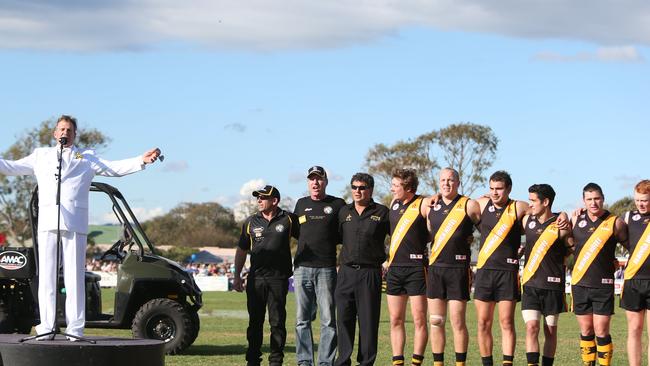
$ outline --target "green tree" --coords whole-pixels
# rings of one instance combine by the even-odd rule
[[[490,127],[466,122],[465,123],[453,124],[438,131],[423,135],[419,138],[427,154],[433,159],[434,155],[441,155],[444,162],[444,167],[452,167],[459,172],[461,183],[461,192],[467,195],[471,195],[487,181],[486,172],[492,165],[495,159],[498,146],[498,139]]]
[[[34,176],[5,176],[0,173],[0,230],[7,232],[9,238],[9,242],[13,244],[26,245],[31,238],[28,206],[32,191],[36,184]],[[36,147],[50,146],[54,144],[52,132],[56,124],[56,119],[50,119],[43,122],[38,126],[24,132],[3,154],[3,158],[9,160],[16,160],[28,156]],[[89,129],[85,130],[80,128],[74,145],[81,148],[91,148],[100,149],[106,147],[111,140],[101,132],[95,129]]]
[[[143,227],[149,237],[156,246],[167,245],[190,247],[212,246],[235,247],[238,241],[240,228],[235,221],[232,211],[214,202],[205,203],[181,203],[166,214],[152,219],[143,223]]]
[[[632,197],[625,197],[616,201],[611,205],[607,209],[612,213],[618,216],[622,216],[626,211],[636,210],[634,200]]]
[[[438,191],[438,172],[441,167],[451,167],[459,171],[461,182],[461,189],[464,194],[470,195],[487,180],[485,174],[495,159],[498,146],[498,139],[490,127],[466,122],[466,123],[453,124],[441,129],[432,131],[421,135],[412,140],[400,141],[391,146],[380,143],[372,147],[366,155],[366,167],[369,173],[375,176],[379,190],[379,195],[387,193],[393,170],[397,168],[411,168],[416,170],[421,183],[421,191]]]
[[[389,190],[393,170],[397,168],[408,168],[416,170],[422,186],[433,191],[437,191],[437,178],[434,172],[439,167],[434,157],[427,154],[425,150],[427,146],[421,138],[410,141],[399,141],[390,147],[384,144],[377,144],[370,149],[366,156],[366,166],[369,174],[373,175],[375,179],[375,191],[380,194],[387,194]]]

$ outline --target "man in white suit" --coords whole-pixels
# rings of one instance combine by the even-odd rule
[[[57,182],[56,178],[59,153],[63,142],[60,203],[61,209],[60,226],[61,230],[62,254],[66,292],[66,333],[78,337],[82,336],[85,322],[85,288],[84,279],[86,242],[88,230],[88,200],[90,184],[95,175],[117,177],[133,173],[144,169],[145,165],[155,162],[162,153],[158,148],[154,148],[137,157],[118,161],[108,161],[98,157],[93,150],[82,150],[73,146],[77,129],[76,119],[63,114],[58,120],[52,137],[58,142],[56,147],[37,148],[27,157],[14,161],[0,159],[0,173],[7,175],[35,175],[39,188],[38,248],[39,262],[39,307],[41,323],[35,327],[37,334],[43,334],[51,331],[54,327],[55,318],[57,229],[58,207],[56,203],[57,189]]]

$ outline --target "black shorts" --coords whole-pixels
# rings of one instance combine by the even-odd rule
[[[560,314],[567,311],[566,299],[564,290],[558,290],[542,289],[524,285],[523,288],[521,310],[536,310],[541,312],[544,316]]]
[[[386,275],[386,281],[387,285],[386,292],[389,295],[406,295],[411,296],[426,295],[426,271],[425,267],[416,266],[412,267],[396,267],[389,267],[388,272]]]
[[[638,311],[650,309],[650,280],[646,279],[632,279],[626,280],[624,282],[620,299],[620,307],[629,311]]]
[[[604,315],[614,315],[614,288],[594,288],[575,285],[572,288],[572,304],[573,310],[576,315],[587,315],[591,314]]]
[[[470,285],[469,268],[440,267],[430,266],[427,273],[427,297],[430,299],[457,300],[466,301],[470,299]]]
[[[478,269],[474,281],[474,299],[484,301],[496,302],[501,301],[519,301],[521,298],[518,273],[514,271],[510,271],[483,269]]]

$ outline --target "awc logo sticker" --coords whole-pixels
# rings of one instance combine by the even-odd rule
[[[7,270],[17,270],[22,268],[26,265],[27,261],[26,257],[21,253],[14,251],[5,251],[0,254],[0,268]]]

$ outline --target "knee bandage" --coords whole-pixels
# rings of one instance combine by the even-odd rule
[[[522,313],[523,319],[525,323],[529,321],[539,321],[541,318],[541,312],[537,310],[522,310]]]
[[[554,315],[549,315],[545,317],[545,319],[546,325],[551,326],[557,326],[559,317],[559,314],[552,314]]]
[[[433,327],[443,327],[446,319],[445,316],[437,315],[430,315],[430,325]]]

